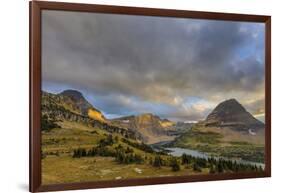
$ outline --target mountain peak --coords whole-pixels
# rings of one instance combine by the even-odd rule
[[[222,102],[223,103],[236,103],[240,104],[235,98],[231,98],[229,99],[228,99]]]
[[[235,99],[233,98],[231,99],[229,99],[222,102],[218,105],[217,106],[215,109],[217,111],[225,110],[229,113],[232,113],[243,112],[247,110]]]
[[[101,111],[97,109],[91,104],[86,100],[82,93],[76,90],[68,89],[69,90],[65,90],[58,95],[60,95],[65,97],[68,98],[68,102],[67,103],[73,108],[77,110],[75,111],[81,112],[81,114],[85,116],[89,116],[90,118],[104,122],[106,122],[106,118],[104,116],[101,112]]]
[[[146,123],[155,122],[161,119],[159,117],[154,115],[151,113],[143,113],[145,114],[140,114],[135,117],[138,122],[142,123]]]
[[[228,99],[220,103],[220,104],[224,104],[228,103],[229,104],[238,105],[242,106],[235,98],[232,98]]]
[[[144,113],[142,114],[137,115],[137,117],[148,117],[146,118],[151,117],[159,117],[151,113]]]
[[[93,107],[84,97],[82,93],[76,90],[74,90],[68,89],[70,90],[65,90],[58,95],[60,95],[64,97],[68,98],[68,101],[70,98],[70,101],[68,102],[72,103],[72,106],[75,107],[81,111],[83,115],[87,115],[88,111],[89,108],[93,108]]]
[[[237,127],[246,129],[253,128],[259,128],[264,127],[264,124],[252,116],[236,99],[229,99],[224,101],[217,105],[213,111],[208,115],[205,121],[204,121],[206,125],[215,126],[224,126]]]
[[[76,90],[68,89],[69,90],[65,90],[60,93],[61,95],[70,97],[71,98],[77,101],[82,99],[85,100],[85,99],[82,93]]]

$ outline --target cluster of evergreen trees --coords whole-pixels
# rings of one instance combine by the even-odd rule
[[[77,148],[79,149],[75,149],[73,153],[73,158],[77,158],[84,157],[88,155],[86,149],[84,148]]]
[[[201,172],[203,168],[209,168],[209,173],[213,174],[214,173],[233,172],[252,171],[260,171],[264,170],[262,168],[255,165],[246,164],[238,163],[235,161],[220,159],[209,158],[207,159],[202,158],[198,158],[185,154],[181,155],[182,165],[191,165],[194,171]]]
[[[154,150],[148,145],[143,143],[143,142],[141,143],[133,142],[127,139],[123,138],[122,141],[123,142],[131,146],[141,150],[148,153],[154,153]]]
[[[155,156],[153,161],[150,163],[155,167],[161,168],[159,167],[166,165],[164,162],[165,161],[161,158],[162,157],[158,155],[156,156]]]
[[[88,157],[96,156],[111,157],[115,157],[115,161],[116,161],[121,164],[126,164],[137,163],[139,164],[144,162],[144,160],[142,156],[135,153],[133,149],[129,147],[124,148],[120,143],[117,147],[113,148],[111,148],[107,146],[111,146],[115,143],[116,137],[114,140],[112,135],[108,135],[105,139],[101,139],[98,144],[98,146],[94,147],[89,150],[87,150],[84,148],[79,148],[74,150],[73,153],[73,158]]]
[[[258,172],[263,171],[263,168],[255,165],[238,163],[239,162],[229,160],[219,159],[209,158],[208,161],[210,168],[209,172],[211,173],[215,173],[232,172],[239,172],[250,171],[254,171]]]
[[[115,156],[116,154],[113,150],[107,147],[113,145],[116,139],[115,138],[114,140],[112,135],[107,135],[107,137],[103,139],[100,140],[97,147],[94,147],[89,150],[87,150],[84,148],[79,148],[74,150],[73,153],[73,158],[87,157],[94,156],[102,156],[106,157],[111,156]]]
[[[73,158],[88,157],[99,156],[108,157],[112,157],[116,156],[116,153],[112,150],[107,147],[94,147],[92,148],[88,150],[87,150],[84,148],[79,148],[74,150],[73,152],[73,156],[72,156]]]
[[[116,152],[115,161],[116,161],[121,164],[128,164],[135,163],[139,164],[143,163],[144,159],[140,155],[133,153],[125,153],[125,151],[120,151],[120,150]]]
[[[177,159],[175,157],[171,157],[173,158],[170,160],[170,165],[172,169],[172,171],[179,171],[180,169],[180,164],[179,164]]]
[[[98,156],[109,157],[115,157],[115,161],[116,161],[121,164],[125,164],[138,163],[138,164],[143,163],[144,160],[141,155],[135,154],[131,148],[125,148],[121,147],[113,149],[113,150],[107,147],[102,147],[96,146],[98,147],[94,147],[89,150],[87,150],[84,148],[79,148],[74,150],[73,153],[73,158],[88,157]]]
[[[181,157],[181,161],[182,165],[191,165],[194,171],[199,172],[203,171],[202,170],[202,168],[204,168],[208,167],[207,160],[203,158],[196,158],[192,156],[185,154],[184,153]]]
[[[110,146],[114,144],[114,142],[117,142],[112,138],[114,137],[110,134],[104,139],[102,139],[100,140],[98,145],[101,147]]]
[[[180,169],[180,165],[177,158],[176,157],[172,157],[172,156],[166,159],[163,159],[160,155],[156,155],[153,160],[150,161],[150,164],[155,167],[160,168],[163,166],[167,166],[171,167],[171,170],[174,171],[179,171]]]

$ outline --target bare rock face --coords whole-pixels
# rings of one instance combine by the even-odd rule
[[[89,116],[90,118],[104,122],[106,122],[106,119],[102,113],[97,109],[92,106],[84,97],[79,91],[73,90],[66,90],[62,92],[59,95],[64,97],[64,102],[73,109],[77,112],[85,116]]]
[[[205,126],[227,127],[229,127],[235,130],[239,130],[243,131],[263,129],[265,124],[258,120],[249,113],[236,99],[230,99],[223,102],[216,106],[216,108],[209,114],[204,122]]]
[[[142,114],[135,116],[129,116],[116,119],[110,121],[113,123],[113,124],[133,130],[141,136],[142,140],[146,143],[155,143],[161,141],[168,140],[172,137],[168,135],[169,130],[173,129],[173,127],[175,123],[166,119],[162,119],[159,117],[150,113],[144,113],[146,114]]]
[[[70,104],[72,108],[80,112],[85,115],[86,115],[89,108],[93,108],[92,106],[84,97],[79,91],[73,90],[66,90],[62,92],[58,95],[64,96],[65,103],[68,103],[69,106]]]
[[[55,112],[55,110],[63,109],[74,114],[79,115],[103,122],[107,121],[103,114],[97,109],[90,104],[79,91],[73,90],[66,90],[58,94],[56,94],[48,93],[43,91],[42,94],[42,110],[48,112],[52,111]]]

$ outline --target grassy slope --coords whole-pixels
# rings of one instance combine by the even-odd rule
[[[149,163],[149,159],[154,157],[154,154],[148,153],[130,146],[120,140],[111,147],[113,148],[120,144],[125,147],[129,147],[133,149],[136,154],[140,154],[147,157],[147,159],[144,164],[119,164],[111,157],[96,157],[72,158],[73,150],[79,147],[89,149],[97,145],[100,140],[107,137],[108,133],[101,129],[77,123],[64,121],[59,123],[62,128],[57,128],[53,129],[49,132],[42,132],[42,153],[46,156],[42,161],[42,180],[43,184],[68,183],[72,182],[87,181],[104,180],[130,178],[139,178],[155,176],[183,175],[192,174],[197,174],[190,168],[186,168],[182,165],[180,171],[176,172],[171,171],[171,167],[164,167],[158,168],[152,167]],[[205,168],[200,174],[204,173],[208,173],[209,169]],[[113,134],[113,137],[117,136],[121,139],[122,137],[117,134]],[[162,157],[169,159],[168,156],[163,155]],[[140,169],[141,173],[136,172]]]
[[[258,133],[255,137],[248,134],[239,133],[228,128],[217,128],[211,127],[195,126],[189,131],[184,134],[175,140],[173,146],[193,149],[208,153],[215,156],[220,156],[232,158],[239,158],[251,161],[264,162],[264,136],[262,133]]]
[[[114,158],[108,157],[89,157],[77,159],[74,159],[69,156],[50,156],[42,161],[43,169],[43,184],[67,183],[74,182],[81,182],[101,180],[128,179],[126,178],[142,178],[159,176],[157,177],[166,176],[173,176],[193,174],[203,174],[201,173],[197,173],[192,170],[192,168],[183,168],[177,172],[172,172],[170,167],[166,167],[156,168],[150,165],[146,164],[119,164],[114,161]],[[209,169],[205,169],[207,173]],[[137,172],[140,169],[141,173]]]

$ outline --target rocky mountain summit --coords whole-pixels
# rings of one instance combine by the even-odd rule
[[[213,111],[209,114],[204,122],[205,126],[227,127],[229,127],[236,130],[242,130],[240,131],[247,130],[251,130],[253,131],[264,128],[264,123],[258,120],[249,113],[236,99],[231,99],[224,101],[217,105]]]
[[[80,114],[85,116],[89,116],[91,118],[104,122],[106,122],[106,118],[104,116],[101,111],[91,105],[84,97],[79,91],[73,90],[66,90],[62,92],[57,95],[62,96],[63,99],[66,104],[71,107],[74,111],[79,113]]]
[[[72,107],[75,111],[79,112],[84,115],[87,115],[88,111],[88,109],[93,108],[93,107],[84,97],[79,91],[73,90],[66,90],[62,92],[57,95],[61,95],[64,98],[65,102],[66,103]]]

